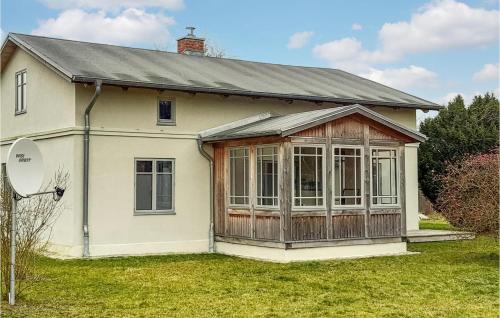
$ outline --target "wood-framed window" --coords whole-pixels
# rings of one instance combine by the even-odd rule
[[[333,153],[333,207],[336,208],[340,207],[344,208],[349,207],[362,207],[364,203],[364,165],[363,148],[358,146],[333,146]]]
[[[257,206],[266,207],[279,207],[278,163],[278,147],[275,145],[263,145],[256,147],[256,172],[257,176],[256,181],[257,183],[256,188],[257,192],[256,196],[257,200]]]
[[[154,214],[173,213],[174,209],[175,159],[149,159],[137,158],[135,161],[135,214]]]
[[[325,145],[294,145],[293,150],[293,209],[318,209],[325,208],[325,185],[326,173],[324,156],[325,152]]]
[[[176,121],[176,107],[175,100],[172,98],[158,98],[157,113],[157,121],[158,125],[175,125]]]
[[[371,157],[371,198],[373,206],[399,206],[400,202],[399,197],[399,172],[400,172],[397,148],[375,147],[370,147]]]
[[[27,70],[23,70],[15,73],[15,85],[16,89],[15,96],[15,115],[26,113],[27,107]]]
[[[229,190],[229,205],[234,206],[249,206],[249,192],[250,188],[249,183],[249,148],[247,147],[229,148],[229,179],[230,183]]]

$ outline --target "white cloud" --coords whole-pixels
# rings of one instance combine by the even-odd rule
[[[353,25],[352,23],[352,30],[358,31],[363,29],[363,26],[362,25],[358,23],[354,23]]]
[[[480,95],[482,94],[478,92],[468,94],[457,92],[451,92],[435,100],[436,103],[447,106],[449,102],[453,100],[457,95],[461,95],[464,100],[464,102],[466,106],[470,104],[475,96]]]
[[[440,1],[433,1],[421,8],[417,13],[413,14],[410,20],[384,24],[379,31],[379,43],[378,48],[371,50],[364,49],[361,42],[355,38],[344,38],[317,45],[313,51],[315,55],[328,61],[331,66],[337,67],[356,72],[369,69],[373,64],[388,63],[400,60],[407,54],[452,48],[471,47],[489,44],[498,41],[499,10],[490,10],[469,7],[468,5],[452,0],[442,0]]]
[[[370,51],[363,49],[361,42],[355,38],[344,38],[342,39],[333,41],[317,45],[314,47],[313,52],[317,57],[327,60],[331,66],[355,72],[360,72],[368,70],[371,64],[384,63],[394,60],[392,56],[383,54],[379,51]]]
[[[128,8],[116,15],[112,16],[107,15],[104,11],[95,12],[88,12],[78,9],[74,9],[61,12],[58,17],[41,21],[36,29],[32,33],[36,35],[40,35],[95,42],[113,44],[128,45],[140,43],[151,44],[165,44],[170,38],[168,27],[175,23],[174,19],[159,13],[148,13],[143,10],[132,8]]]
[[[435,87],[437,84],[437,74],[422,67],[413,65],[403,68],[390,68],[382,70],[373,68],[368,72],[359,74],[361,76],[386,85],[392,87],[402,89],[418,87]]]
[[[60,9],[64,10],[71,9],[93,9],[109,11],[115,11],[130,8],[137,8],[156,7],[171,10],[176,10],[181,9],[185,6],[183,0],[38,0],[52,9]]]
[[[304,31],[302,32],[297,32],[291,35],[287,46],[290,49],[296,49],[304,47],[310,39],[314,34],[314,32],[310,31]]]
[[[481,70],[473,74],[473,80],[476,81],[499,81],[500,67],[499,63],[495,64],[485,64]]]
[[[488,10],[480,8],[473,8],[464,3],[451,0],[443,0],[441,1],[432,1],[423,7],[411,17],[410,21],[402,21],[394,23],[385,23],[379,31],[379,36],[383,51],[390,52],[399,56],[411,53],[425,52],[452,48],[473,47],[498,42],[499,28],[498,10]]]

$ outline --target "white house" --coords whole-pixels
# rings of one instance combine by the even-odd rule
[[[340,70],[272,64],[203,56],[204,40],[190,34],[178,40],[178,53],[114,46],[10,33],[1,48],[1,158],[3,163],[10,144],[21,135],[35,140],[44,154],[47,175],[62,165],[70,174],[70,186],[64,198],[65,210],[54,225],[50,246],[60,257],[78,257],[162,253],[217,252],[281,261],[400,253],[406,251],[405,232],[417,228],[417,147],[426,138],[416,131],[416,110],[436,110],[439,105]]]

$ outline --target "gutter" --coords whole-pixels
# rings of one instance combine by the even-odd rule
[[[84,162],[83,185],[83,257],[88,258],[90,255],[89,249],[89,245],[88,210],[88,203],[89,181],[89,152],[90,130],[90,113],[97,99],[101,93],[102,89],[102,81],[96,79],[95,84],[95,91],[93,96],[90,102],[86,108],[84,117],[85,121],[84,132]]]
[[[209,252],[214,254],[215,250],[215,246],[214,219],[214,182],[213,178],[214,172],[214,161],[212,157],[207,153],[203,147],[203,141],[200,135],[197,140],[198,149],[202,156],[209,161],[210,169],[210,215],[209,238]]]
[[[275,99],[294,100],[314,102],[324,102],[344,104],[361,104],[374,106],[406,108],[411,109],[436,110],[442,110],[444,106],[426,101],[429,104],[421,104],[398,102],[373,101],[360,99],[331,97],[325,96],[317,96],[301,95],[285,93],[277,93],[261,92],[211,87],[205,87],[182,85],[178,85],[158,83],[121,80],[101,78],[106,85],[122,87],[125,86],[152,89],[159,89],[183,92],[192,93],[200,93],[224,95],[230,95],[247,97],[270,98]],[[76,75],[71,78],[74,83],[91,83],[98,79],[94,77],[89,77]]]

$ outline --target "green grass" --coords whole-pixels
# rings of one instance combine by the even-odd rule
[[[456,230],[444,217],[437,213],[433,213],[427,216],[430,218],[426,220],[420,220],[419,225],[419,227],[422,231],[423,229],[440,230]]]
[[[499,293],[498,288],[499,272],[498,239],[482,236],[471,241],[420,243],[409,244],[409,250],[421,253],[416,255],[332,261],[283,264],[263,262],[212,254],[115,258],[88,260],[58,260],[42,258],[38,266],[44,277],[12,308],[2,302],[3,314],[7,317],[226,317],[464,317],[498,317]]]
[[[456,229],[445,220],[443,219],[428,219],[426,220],[421,220],[419,224],[419,228],[422,229],[443,230],[454,230]]]

